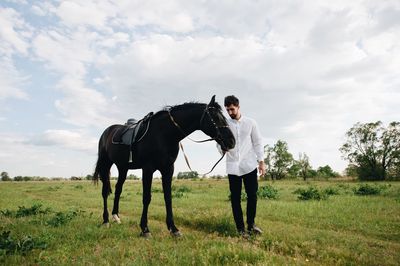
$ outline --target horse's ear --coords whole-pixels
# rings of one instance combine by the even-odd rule
[[[214,103],[215,105],[215,97],[217,96],[213,95],[209,104],[211,107]]]

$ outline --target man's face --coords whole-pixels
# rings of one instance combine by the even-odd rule
[[[238,119],[240,117],[240,113],[239,110],[240,106],[236,106],[232,104],[228,106],[225,106],[227,112],[232,119]]]

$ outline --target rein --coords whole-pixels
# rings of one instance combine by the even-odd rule
[[[182,143],[180,141],[180,147],[184,155],[185,160],[190,170],[193,172],[192,168],[191,167],[187,156],[184,150]],[[225,155],[225,151],[222,156],[214,165],[209,172],[208,172],[204,174],[198,174],[204,176],[212,172],[214,169],[218,164],[224,157]]]
[[[196,143],[201,143],[215,140],[214,138],[210,138],[205,140],[194,140],[187,135],[179,125],[174,119],[170,112],[170,110],[168,110],[168,113],[170,118],[173,123],[181,132],[185,137],[186,139],[186,137],[190,140]]]
[[[168,110],[168,112],[170,119],[175,126],[180,130],[182,134],[190,140],[196,143],[201,143],[209,141],[216,140],[215,138],[212,138],[204,140],[198,141],[199,140],[194,140],[188,136],[174,119],[170,112],[170,110]],[[200,127],[201,125],[204,117],[206,113],[208,114],[211,120],[217,131],[218,135],[220,134],[219,129],[220,128],[216,125],[208,111],[208,108],[213,108],[215,107],[210,107],[207,105],[200,120]],[[192,172],[194,172],[193,171],[190,165],[189,160],[184,150],[183,146],[181,142],[179,142],[180,147],[184,155],[185,160],[187,165]],[[212,172],[214,169],[218,164],[224,157],[225,156],[225,152],[223,152],[223,154],[220,159],[216,162],[209,172],[208,172],[204,174],[199,174],[204,176]]]

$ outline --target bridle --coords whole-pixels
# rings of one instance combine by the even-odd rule
[[[200,129],[202,125],[204,120],[205,115],[207,115],[208,116],[216,131],[216,137],[203,140],[200,141],[191,139],[184,131],[175,120],[172,115],[170,111],[171,110],[167,110],[169,117],[172,122],[180,131],[184,136],[186,139],[186,137],[192,141],[198,143],[202,143],[204,142],[216,140],[218,142],[223,144],[222,135],[220,129],[223,128],[227,128],[230,126],[226,125],[222,126],[218,126],[215,122],[209,111],[209,109],[218,109],[215,107],[207,105],[203,112],[203,113],[199,122]]]
[[[222,128],[226,128],[230,127],[228,125],[222,126],[218,126],[215,122],[209,111],[209,109],[218,109],[215,107],[207,105],[204,111],[200,120],[200,128],[201,128],[205,115],[207,114],[216,131],[216,137],[211,139],[215,140],[225,146],[225,145],[223,142],[222,135],[220,129]],[[227,147],[222,147],[225,148]]]
[[[200,120],[199,125],[200,129],[203,123],[206,114],[209,118],[216,131],[216,137],[203,140],[200,141],[191,139],[183,130],[175,120],[172,115],[170,111],[171,110],[168,110],[168,114],[173,124],[180,130],[182,134],[190,140],[197,143],[201,143],[214,140],[218,142],[216,143],[222,143],[219,145],[225,145],[222,139],[222,135],[220,129],[222,128],[226,128],[230,127],[228,125],[224,126],[218,126],[215,122],[209,111],[209,109],[216,109],[216,107],[210,106],[208,103],[204,110]],[[193,172],[188,159],[184,150],[182,143],[180,141],[180,147],[184,155],[185,159],[186,162],[190,170]],[[214,165],[210,171],[204,174],[200,174],[204,176],[212,172],[214,169],[223,158],[225,155],[225,151],[223,151],[223,155],[222,156]]]

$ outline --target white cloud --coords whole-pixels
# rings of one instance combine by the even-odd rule
[[[9,59],[4,57],[0,57],[0,102],[8,98],[28,99],[28,95],[20,88],[27,82],[27,77],[23,77],[18,71]]]
[[[23,136],[17,133],[10,134],[0,133],[0,144],[2,148],[0,152],[0,159],[2,163],[2,171],[7,171],[11,177],[19,175],[28,176],[66,177],[74,176],[84,176],[93,172],[96,157],[92,149],[87,148],[90,145],[94,145],[93,140],[88,141],[84,139],[84,134],[80,138],[74,132],[51,130],[44,133],[42,139],[48,138],[52,145],[30,145],[32,137]],[[76,147],[78,142],[85,148]]]
[[[56,12],[56,8],[51,2],[47,2],[38,2],[35,4],[31,6],[31,9],[34,15],[45,17],[43,16],[50,16]]]
[[[67,30],[66,32],[53,30],[47,31],[43,31],[36,36],[33,42],[33,48],[37,57],[47,63],[48,67],[62,74],[68,74],[80,78],[88,72],[85,64],[92,63],[97,56],[95,50],[91,49],[91,43],[97,40],[98,35],[93,32],[89,32],[81,28],[72,33]]]
[[[130,42],[130,37],[128,34],[121,32],[116,32],[116,33],[104,37],[104,38],[99,45],[104,47],[107,48],[113,48],[117,46],[118,45],[122,45],[126,44]]]
[[[15,53],[20,53],[26,55],[29,47],[29,43],[26,37],[30,35],[27,25],[24,20],[18,12],[11,8],[0,8],[0,41],[0,54],[4,54],[9,56]]]
[[[55,102],[56,107],[65,118],[63,119],[70,124],[83,127],[88,127],[93,126],[97,128],[103,128],[108,125],[115,122],[114,116],[118,111],[113,108],[112,99],[107,99],[101,93],[96,90],[86,87],[83,81],[70,76],[66,76],[59,82],[58,87],[63,93],[64,98],[60,99]]]
[[[25,0],[6,0],[6,2],[9,2],[19,4],[23,4],[24,5],[29,3]]]
[[[129,28],[142,27],[153,27],[157,30],[172,32],[185,33],[194,30],[193,15],[186,10],[184,2],[178,1],[157,1],[153,0],[147,1],[136,1],[125,0],[117,2],[118,14],[113,21],[118,25],[122,25]]]
[[[46,11],[41,8],[41,7],[37,5],[33,5],[31,8],[32,12],[37,15],[40,16],[44,16],[46,15]]]
[[[104,26],[106,22],[108,17],[115,15],[115,6],[108,1],[62,1],[55,11],[55,12],[60,18],[66,26],[88,25],[99,28]]]
[[[62,76],[54,87],[62,93],[63,97],[56,100],[55,106],[60,113],[64,116],[63,121],[76,126],[87,127],[91,126],[102,127],[115,120],[111,117],[116,114],[110,106],[111,99],[107,99],[104,95],[87,84],[86,80],[89,70],[97,64],[107,64],[109,58],[101,49],[96,46],[97,42],[103,44],[101,36],[94,32],[90,32],[86,29],[80,28],[75,32],[55,30],[47,31],[42,31],[35,39],[33,45],[36,55],[40,60],[45,62],[48,67]],[[114,45],[126,41],[127,35],[115,33],[111,38],[116,37]],[[93,77],[97,84],[104,78],[99,77]]]
[[[61,146],[61,147],[79,151],[83,151],[93,155],[96,150],[97,144],[97,139],[89,136],[85,132],[79,131],[63,130],[55,129],[49,129],[42,134],[35,136],[30,140],[25,143],[30,144],[41,146]]]

